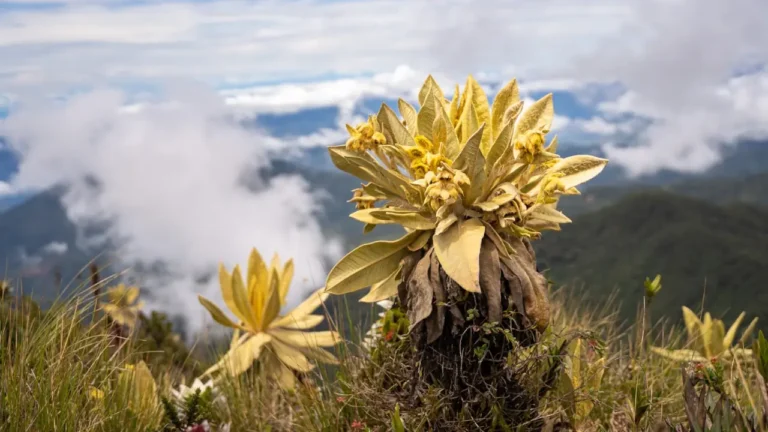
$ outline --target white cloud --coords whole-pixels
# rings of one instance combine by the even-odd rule
[[[55,241],[46,245],[42,248],[42,252],[52,255],[62,255],[68,251],[68,244],[64,242],[59,242]]]
[[[215,278],[205,285],[194,280],[215,269],[220,261],[230,268],[235,264],[244,264],[251,247],[256,247],[268,260],[276,251],[284,258],[295,257],[296,277],[290,300],[294,305],[310,288],[316,288],[324,282],[323,259],[338,257],[341,251],[338,243],[323,236],[313,216],[317,203],[303,179],[296,177],[277,178],[250,191],[242,185],[242,175],[266,163],[269,158],[259,134],[244,129],[231,119],[230,112],[217,95],[201,88],[182,85],[166,89],[167,99],[163,102],[145,103],[140,110],[124,110],[126,95],[113,90],[99,90],[75,96],[56,106],[46,102],[27,102],[0,124],[0,132],[9,137],[9,145],[22,154],[19,172],[10,182],[19,189],[38,189],[61,183],[69,184],[70,190],[63,200],[70,218],[81,227],[97,222],[111,222],[106,238],[120,245],[117,257],[123,265],[166,263],[170,278],[140,280],[145,285],[162,285],[163,289],[152,290],[154,306],[193,317],[189,324],[198,329],[203,314],[194,293],[202,293],[212,299],[221,299]],[[102,239],[89,238],[92,244]]]
[[[0,57],[6,60],[0,70],[6,83],[20,87],[62,82],[88,83],[103,79],[145,79],[187,77],[228,85],[260,81],[312,80],[315,76],[368,74],[395,69],[400,63],[461,78],[467,73],[516,75],[520,78],[558,79],[554,72],[576,54],[589,52],[600,37],[612,34],[627,17],[628,8],[611,0],[588,0],[577,5],[565,0],[554,0],[544,7],[536,0],[469,2],[465,0],[452,0],[435,7],[432,1],[373,0],[364,2],[307,0],[299,2],[266,1],[248,2],[231,0],[214,2],[145,2],[116,7],[78,2],[59,8],[38,8],[6,11],[0,19]]]
[[[0,197],[8,195],[14,194],[15,192],[13,188],[9,183],[4,181],[0,181]]]
[[[747,65],[768,64],[768,31],[763,18],[768,15],[768,3],[762,0],[738,0],[726,2],[718,0],[631,0],[626,3],[634,7],[633,19],[625,23],[622,34],[634,34],[638,37],[631,44],[624,38],[607,38],[594,54],[574,62],[566,73],[589,80],[621,82],[629,91],[615,102],[603,104],[602,108],[610,112],[622,112],[643,116],[654,121],[639,137],[640,146],[625,148],[607,145],[606,150],[609,158],[628,167],[632,174],[650,173],[663,168],[685,171],[703,171],[719,161],[722,148],[743,136],[767,138],[768,110],[763,102],[767,96],[766,71],[758,71],[739,79],[731,79],[735,71]]]

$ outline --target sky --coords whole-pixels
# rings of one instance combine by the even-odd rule
[[[280,178],[253,191],[242,186],[241,173],[265,164],[276,150],[333,144],[344,140],[343,123],[360,120],[366,101],[402,97],[412,100],[427,74],[433,74],[446,90],[473,73],[490,92],[511,78],[517,78],[527,101],[555,91],[556,130],[564,142],[601,144],[609,159],[636,175],[667,169],[698,173],[718,162],[724,149],[743,138],[768,139],[768,9],[766,0],[488,0],[252,1],[0,0],[0,111],[9,113],[0,123],[1,146],[18,160],[18,171],[0,174],[0,196],[8,197],[64,183],[72,187],[64,202],[70,218],[82,227],[95,221],[110,221],[109,240],[119,240],[126,264],[158,259],[169,263],[175,275],[160,305],[172,305],[184,296],[180,310],[194,309],[195,297],[176,293],[203,292],[215,298],[216,286],[197,286],[193,279],[219,261],[230,267],[245,260],[252,245],[270,257],[275,252],[296,257],[300,286],[293,301],[325,278],[321,261],[343,253],[335,241],[324,237],[313,217],[319,197],[298,177]],[[260,128],[246,128],[230,119],[306,112],[308,108],[336,107],[338,117],[326,127],[294,136],[276,136]]]

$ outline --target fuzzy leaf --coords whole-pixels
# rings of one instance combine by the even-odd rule
[[[270,342],[272,338],[267,333],[258,333],[236,346],[232,348],[214,365],[203,374],[208,375],[223,369],[227,370],[233,376],[238,376],[250,368],[253,363],[260,355],[263,349],[264,345]]]
[[[273,352],[275,353],[281,363],[293,370],[300,372],[308,372],[314,369],[314,365],[310,363],[304,354],[298,349],[285,343],[281,342],[274,338],[273,338],[270,344]]]
[[[562,159],[555,164],[548,172],[553,173],[561,173],[564,175],[559,179],[567,189],[577,186],[590,180],[599,174],[603,169],[608,161],[605,159],[587,155],[577,155]]]
[[[303,329],[309,329],[314,327],[321,323],[324,319],[324,316],[320,315],[310,315],[305,316],[301,318],[295,319],[279,326],[281,328],[302,330]]]
[[[434,218],[424,216],[424,215],[415,211],[396,209],[378,209],[370,214],[374,217],[381,219],[387,218],[390,222],[388,223],[396,223],[410,229],[419,230],[430,230],[435,228],[436,222]]]
[[[414,241],[414,242],[407,246],[410,251],[417,251],[423,248],[429,241],[432,237],[434,231],[428,230],[424,230]]]
[[[441,101],[445,99],[444,95],[441,89],[436,81],[431,74],[425,80],[421,88],[418,96],[419,104],[423,107],[432,94],[438,95]]]
[[[405,126],[407,130],[410,134],[415,136],[417,132],[417,111],[409,103],[402,99],[398,99],[398,107],[401,115],[405,121]]]
[[[516,126],[515,137],[532,130],[537,130],[546,133],[551,129],[551,124],[554,117],[554,110],[552,98],[552,94],[550,93],[533,103],[529,108],[522,112],[521,116],[517,122]]]
[[[548,222],[557,223],[569,223],[572,221],[561,212],[557,210],[550,205],[541,205],[532,210],[528,217]]]
[[[393,241],[378,241],[362,245],[350,252],[339,261],[329,273],[326,284],[326,291],[335,294],[343,294],[355,291],[369,286],[387,277],[399,266],[400,260],[410,252],[407,248],[421,233],[415,231]]]
[[[478,128],[480,124],[474,104],[468,104],[462,113],[457,129],[459,130],[458,137],[461,143],[460,147],[463,147],[469,138],[469,137],[473,135]],[[468,95],[465,92],[464,96]]]
[[[480,146],[481,151],[483,155],[487,154],[490,148],[492,142],[491,135],[491,114],[490,112],[488,98],[480,84],[470,75],[468,78],[466,86],[471,89],[470,93],[471,97],[471,105],[476,113],[478,123],[487,125],[487,126],[483,133]]]
[[[338,359],[332,354],[326,350],[321,348],[313,347],[305,347],[300,350],[308,358],[322,363],[335,365],[339,364]]]
[[[501,132],[502,128],[505,127],[504,114],[509,107],[519,101],[519,92],[516,80],[514,78],[500,90],[495,97],[492,105],[491,114],[491,123],[492,139],[496,141]]]
[[[658,355],[672,360],[679,361],[686,361],[705,362],[708,360],[704,357],[700,355],[697,351],[685,349],[677,350],[669,350],[658,347],[651,346],[651,351]]]
[[[435,231],[435,235],[438,235],[444,232],[459,220],[455,213],[451,213],[439,222]]]
[[[359,302],[372,303],[387,299],[397,295],[397,288],[399,281],[397,276],[400,273],[401,267],[399,267],[394,271],[385,279],[372,285],[368,294],[359,300],[361,301]]]
[[[256,313],[258,320],[261,320],[261,312],[264,306],[266,291],[265,289],[268,285],[269,273],[267,269],[266,264],[257,250],[253,247],[249,256],[247,272],[247,279],[246,284],[248,288],[249,300],[252,308]]]
[[[413,136],[409,132],[405,125],[402,124],[393,110],[385,104],[382,104],[380,112],[385,116],[381,119],[390,132],[395,142],[392,144],[399,144],[403,146],[411,146],[416,145]]]
[[[270,327],[276,327],[287,326],[291,323],[300,321],[312,313],[327,299],[329,295],[324,287],[315,291],[311,294],[301,303],[288,314],[273,321]]]
[[[260,329],[266,328],[279,314],[281,305],[281,298],[279,277],[276,268],[272,267],[272,273],[270,279],[269,293],[268,294],[261,322],[259,323]]]
[[[459,138],[456,133],[449,116],[444,109],[439,109],[437,113],[438,117],[442,118],[442,122],[447,124],[445,141],[443,150],[446,157],[451,160],[455,160],[459,155],[461,147]],[[437,99],[435,96],[435,100],[437,104]]]
[[[497,135],[493,144],[487,154],[486,159],[486,172],[490,173],[492,168],[502,161],[502,157],[507,149],[510,147],[512,135],[514,130],[514,123],[506,123]]]
[[[369,224],[375,225],[382,224],[391,224],[395,222],[387,218],[387,214],[380,212],[383,210],[380,208],[370,208],[368,209],[364,209],[358,210],[350,214],[351,218],[364,223]]]
[[[240,271],[239,265],[235,265],[233,269],[231,281],[231,291],[233,300],[240,314],[238,317],[252,328],[258,328],[259,324],[255,312],[251,307],[243,280]],[[263,289],[267,289],[266,285]]]
[[[287,330],[277,329],[272,329],[268,333],[278,340],[293,347],[329,347],[341,342],[340,336],[335,331],[327,331],[307,332]]]
[[[755,317],[750,323],[747,327],[742,334],[742,336],[739,341],[739,345],[745,343],[749,336],[751,335],[755,328],[759,318]]]
[[[446,231],[434,237],[435,252],[446,274],[467,291],[481,293],[479,277],[479,258],[481,245],[485,230],[485,226],[478,220],[473,218],[465,221],[460,221],[452,226]]]
[[[472,187],[476,184],[482,185],[482,180],[480,176],[484,171],[485,160],[483,155],[479,148],[485,125],[481,125],[479,129],[470,137],[462,149],[461,152],[453,164],[453,168],[460,170],[468,176]]]
[[[433,98],[426,98],[424,104],[421,105],[417,115],[417,128],[418,134],[422,135],[432,140],[433,136],[432,128],[436,117],[438,113],[437,109],[442,109],[442,107],[436,107],[436,104]]]
[[[286,263],[284,267],[280,276],[280,283],[279,287],[281,302],[281,306],[285,305],[285,301],[288,293],[293,276],[294,272],[294,267],[293,260],[289,259]]]
[[[198,295],[198,299],[201,304],[206,308],[216,322],[227,327],[234,328],[243,328],[235,323],[227,317],[225,313],[213,303],[202,296]]]
[[[723,344],[725,348],[729,348],[732,344],[735,339],[736,334],[739,326],[746,314],[745,312],[742,312],[733,323],[728,330],[723,339]]]

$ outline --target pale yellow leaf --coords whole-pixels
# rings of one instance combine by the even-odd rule
[[[270,284],[266,302],[259,329],[263,329],[269,327],[271,323],[279,315],[281,304],[281,298],[279,278],[276,268],[272,267],[271,271]]]
[[[743,311],[732,324],[725,335],[723,339],[723,344],[725,348],[729,348],[732,344],[735,339],[736,334],[739,326],[747,314]]]
[[[323,363],[328,364],[339,364],[338,359],[332,354],[326,350],[319,348],[305,347],[300,350],[310,359]]]
[[[417,230],[433,230],[436,224],[436,220],[431,216],[428,217],[418,212],[398,209],[378,209],[379,211],[371,213],[374,217],[381,218],[385,217],[394,223],[400,224],[406,228]]]
[[[273,338],[273,339],[270,345],[280,362],[291,369],[300,372],[308,372],[315,368],[314,366],[300,350],[294,347],[279,341]]]
[[[482,240],[485,232],[485,225],[475,218],[464,221],[460,221],[444,232],[434,237],[435,252],[446,274],[466,290],[472,292],[480,292],[479,279],[479,257]]]
[[[418,97],[419,103],[423,108],[423,106],[432,94],[438,95],[441,101],[445,99],[443,92],[434,78],[430,74],[425,80],[421,88]]]
[[[226,316],[227,315],[213,303],[202,296],[198,295],[198,299],[201,304],[208,310],[214,320],[218,323],[227,327],[234,328],[241,328],[243,327],[235,323]]]
[[[360,302],[371,303],[377,302],[386,299],[390,298],[397,294],[397,287],[399,282],[398,277],[401,268],[400,266],[385,279],[372,285],[371,289],[367,295],[360,299]]]
[[[590,180],[599,174],[603,169],[608,161],[605,159],[587,155],[576,155],[562,159],[555,164],[548,172],[553,173],[560,173],[564,175],[559,179],[567,189],[577,186]]]
[[[471,103],[476,113],[478,123],[487,125],[483,133],[480,145],[481,153],[485,156],[488,152],[492,143],[491,132],[491,116],[488,99],[481,85],[470,75],[467,81],[467,86],[471,88],[471,95],[472,99]]]
[[[219,281],[223,300],[232,313],[241,321],[246,321],[245,317],[239,309],[237,304],[234,299],[234,295],[232,283],[232,275],[228,272],[226,270],[223,264],[219,264]]]
[[[479,146],[483,135],[484,125],[481,125],[479,129],[470,137],[462,149],[461,152],[454,162],[453,168],[460,170],[468,176],[471,184],[475,183],[478,175],[483,172],[485,164],[485,160],[483,155],[480,151]]]
[[[519,136],[533,130],[539,131],[546,134],[551,128],[551,124],[554,117],[554,109],[551,92],[535,102],[527,109],[523,111],[516,125],[515,136]]]
[[[548,222],[557,223],[569,223],[572,221],[561,212],[557,210],[550,205],[541,205],[530,211],[529,217],[535,219],[536,219]]]
[[[362,245],[350,252],[337,263],[329,273],[326,284],[326,290],[331,293],[338,294],[343,294],[365,288],[385,278],[399,266],[400,260],[410,252],[407,247],[422,233],[415,231],[393,241],[378,241]]]
[[[474,104],[468,103],[466,107],[463,110],[457,129],[459,129],[458,137],[461,143],[460,148],[464,146],[467,141],[476,131],[480,124]]]
[[[368,209],[364,209],[358,210],[350,214],[351,218],[364,223],[376,225],[379,224],[390,224],[395,222],[385,217],[387,213],[382,213],[380,208],[370,208]],[[379,213],[378,216],[374,214]]]
[[[203,375],[208,375],[223,369],[233,376],[237,376],[248,370],[256,359],[258,359],[265,345],[270,342],[272,338],[268,334],[262,333],[258,333],[231,349],[224,355],[220,359],[217,363],[207,370]]]
[[[705,362],[708,360],[704,357],[696,351],[684,349],[678,350],[668,350],[663,348],[657,347],[651,347],[651,351],[656,354],[669,359],[676,361],[686,361]]]
[[[491,125],[492,139],[496,141],[501,132],[502,128],[506,127],[504,123],[504,114],[509,107],[519,101],[519,93],[517,83],[515,79],[513,79],[500,90],[495,97],[492,105],[491,114]]]
[[[280,276],[280,288],[281,306],[285,305],[286,299],[294,273],[294,267],[293,260],[289,259],[286,263]]]
[[[278,329],[270,329],[269,334],[274,338],[286,344],[296,347],[330,347],[340,342],[341,338],[337,332],[331,331],[306,332]]]
[[[446,136],[443,150],[444,154],[448,159],[453,160],[458,156],[461,147],[459,138],[457,135],[455,130],[452,126],[451,119],[444,109],[439,109],[437,115],[442,118],[444,123],[448,126],[446,130]],[[435,96],[435,100],[437,104],[437,99]]]
[[[505,153],[511,144],[511,140],[514,129],[514,125],[511,123],[506,123],[498,134],[486,157],[486,173],[490,173],[493,167],[499,163],[503,162],[502,157]]]
[[[438,223],[435,233],[435,235],[440,234],[444,232],[449,228],[456,222],[459,220],[455,213],[451,213],[444,218]]]
[[[415,136],[417,132],[417,111],[409,103],[402,99],[398,99],[398,106],[400,113],[403,118],[405,122],[405,126],[407,130],[411,135]]]
[[[421,235],[414,240],[414,242],[407,246],[410,251],[417,251],[423,248],[428,242],[431,238],[433,234],[433,230],[424,230]]]
[[[286,325],[290,323],[300,321],[305,317],[313,313],[328,297],[329,293],[325,292],[325,287],[323,287],[310,294],[306,299],[284,317],[281,317],[272,322],[271,327],[278,327]]]
[[[551,153],[557,153],[558,145],[558,138],[556,134],[552,139],[550,143],[550,145],[545,148],[545,151]]]
[[[277,326],[281,328],[292,329],[307,329],[315,327],[319,324],[324,320],[324,316],[320,315],[314,315],[310,314],[305,316],[283,324]]]
[[[435,99],[427,97],[419,110],[417,116],[417,132],[431,140],[433,140],[433,134],[432,130],[435,119],[438,114],[438,109],[442,109],[442,107],[436,107]]]
[[[258,322],[255,314],[249,302],[248,295],[240,271],[239,265],[235,265],[232,272],[231,285],[233,300],[238,310],[232,312],[240,312],[239,318],[253,328],[258,328]]]
[[[759,318],[755,317],[750,323],[747,327],[742,334],[742,336],[739,341],[740,344],[742,344],[746,342],[746,341],[751,335],[755,328]]]
[[[267,286],[267,281],[269,276],[266,265],[258,251],[253,247],[249,256],[247,272],[247,281],[249,301],[253,310],[256,311],[257,319],[261,320],[260,316],[264,306],[266,290],[263,288]]]

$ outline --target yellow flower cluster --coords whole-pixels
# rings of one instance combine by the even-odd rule
[[[561,173],[552,173],[546,175],[541,181],[541,186],[540,191],[537,197],[537,202],[543,204],[551,204],[557,202],[558,198],[558,194],[566,194],[566,187],[560,179],[564,175]]]
[[[353,195],[352,199],[351,199],[346,202],[354,202],[357,210],[369,209],[373,207],[375,203],[378,199],[376,197],[369,195],[361,188],[357,188],[352,191]]]
[[[417,145],[411,146],[400,146],[410,159],[410,167],[412,175],[416,179],[423,179],[430,172],[437,173],[439,167],[444,164],[450,167],[453,162],[441,153],[440,148],[427,138],[422,135],[417,135],[414,139]]]
[[[519,136],[515,141],[514,145],[517,152],[519,152],[519,158],[529,164],[533,164],[537,156],[543,153],[545,141],[543,133],[537,130],[533,130]]]
[[[363,123],[354,128],[350,125],[346,125],[347,130],[351,136],[347,141],[345,146],[348,151],[363,152],[370,150],[376,150],[381,145],[386,144],[386,137],[378,130],[378,123],[374,115],[368,117],[367,123]]]
[[[446,204],[451,204],[457,201],[463,194],[462,187],[470,184],[469,178],[462,172],[458,170],[452,170],[449,168],[439,168],[436,175],[433,171],[428,171],[424,179],[427,186],[425,192],[426,198],[424,204],[430,206],[433,211],[436,211]]]

